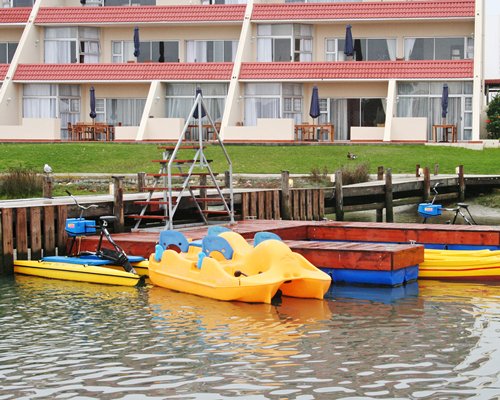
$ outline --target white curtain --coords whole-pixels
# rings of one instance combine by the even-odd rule
[[[124,126],[139,126],[145,106],[145,99],[106,99],[106,108],[107,114],[110,110],[115,115],[108,114],[107,119],[109,121],[115,123],[120,123]]]
[[[280,118],[280,98],[265,98],[254,97],[250,98],[245,98],[245,115],[244,122],[245,126],[256,126],[258,118]]]
[[[257,41],[257,61],[260,62],[271,62],[272,60],[272,39],[270,38],[258,38]]]
[[[190,40],[186,42],[186,62],[195,62],[196,55],[195,42],[191,40]]]
[[[407,38],[404,43],[405,43],[404,49],[405,53],[405,60],[409,60],[413,50],[416,40],[416,38]]]
[[[196,49],[195,52],[195,62],[207,62],[207,42],[205,41],[196,41],[195,44]]]
[[[45,63],[71,63],[77,61],[72,59],[72,46],[75,43],[71,41],[59,41],[45,40]]]
[[[232,41],[232,62],[236,61],[235,60],[236,52],[237,52],[238,44],[240,42],[236,41]]]
[[[349,134],[348,130],[348,126],[347,115],[348,115],[347,108],[347,99],[330,99],[331,105],[330,104],[331,115],[330,119],[334,125],[335,135],[335,140],[348,140]]]
[[[396,41],[393,39],[388,39],[386,40],[387,46],[387,48],[390,60],[395,60],[396,58]]]

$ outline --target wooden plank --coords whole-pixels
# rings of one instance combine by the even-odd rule
[[[289,171],[282,171],[281,176],[281,208],[280,212],[284,220],[288,220],[292,219],[292,214],[291,197],[289,183]]]
[[[385,175],[385,200],[386,218],[386,222],[394,222],[393,205],[393,194],[392,173],[392,169],[388,168]]]
[[[257,199],[258,203],[257,210],[257,218],[260,219],[264,219],[265,217],[265,192],[261,191],[260,190],[257,194]]]
[[[0,271],[1,275],[13,275],[14,248],[13,227],[13,212],[10,208],[8,209],[2,209],[1,212],[2,246],[2,250],[0,262]]]
[[[300,220],[300,207],[299,190],[294,188],[291,192],[292,202],[292,210],[293,220]]]
[[[312,206],[312,219],[317,220],[319,220],[319,199],[320,189],[317,189],[312,191],[312,202],[311,200]]]
[[[249,215],[249,199],[250,197],[248,192],[244,192],[240,195],[242,196],[241,205],[241,217],[244,221]]]
[[[42,246],[41,239],[42,241],[41,220],[41,207],[30,207],[30,237],[31,259],[36,260],[41,258],[41,250]]]
[[[48,206],[43,209],[43,255],[46,256],[51,255],[55,255],[55,248],[56,244],[55,233],[55,210],[54,206]]]
[[[273,191],[269,190],[268,189],[265,193],[265,219],[272,219],[273,217]]]
[[[318,190],[316,189],[307,189],[306,192],[306,220],[312,220],[313,218],[312,204],[313,200],[313,192],[315,192]]]
[[[257,196],[256,192],[250,192],[250,199],[249,197],[250,202],[249,206],[250,212],[249,217],[252,218],[256,218],[257,216]]]
[[[339,170],[335,172],[335,208],[336,220],[341,222],[344,218],[344,214],[343,207],[344,198],[342,180],[342,172],[343,171]]]
[[[15,220],[16,233],[15,244],[17,259],[28,259],[28,233],[27,226],[28,228],[27,219],[27,209],[23,207],[24,208],[16,208],[16,222]]]
[[[281,219],[281,215],[280,210],[281,210],[280,203],[280,191],[276,190],[275,190],[271,193],[273,193],[273,218],[277,220]]]
[[[319,212],[319,216],[318,220],[322,220],[324,218],[325,214],[325,191],[324,189],[320,189],[319,192],[319,200],[318,198],[319,203],[319,207],[318,212]]]
[[[68,209],[66,205],[58,205],[57,208],[57,230],[56,228],[57,235],[57,239],[58,255],[66,255],[66,244],[68,236],[65,229],[66,221],[68,214]]]
[[[304,189],[300,189],[299,192],[300,210],[299,209],[300,219],[302,220],[306,220],[306,190]]]

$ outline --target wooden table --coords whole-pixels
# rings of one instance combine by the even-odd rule
[[[457,142],[457,127],[456,125],[448,124],[437,124],[432,126],[432,140],[435,142],[439,141],[438,140],[438,129],[442,130],[443,141],[448,143],[448,136],[451,132],[452,142]]]
[[[325,140],[330,142],[334,142],[334,126],[331,124],[295,124],[295,141],[316,141]]]
[[[186,133],[185,138],[187,140],[199,140],[199,135],[198,130],[199,126],[198,124],[190,124]],[[203,124],[202,127],[203,134],[205,135],[205,140],[217,140],[217,136],[215,132],[214,127],[210,124]],[[215,122],[214,124],[217,131],[220,135],[220,130],[221,122]]]
[[[68,138],[73,141],[112,141],[114,138],[114,125],[109,125],[105,123],[83,123],[79,122],[72,125],[68,124]]]

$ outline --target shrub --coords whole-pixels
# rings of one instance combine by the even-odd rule
[[[500,139],[500,95],[498,95],[488,104],[487,115],[488,119],[486,121],[486,127],[489,137],[493,139]]]
[[[347,185],[356,183],[367,182],[369,179],[369,163],[361,163],[354,166],[348,166],[344,165],[341,167],[342,177],[342,184]]]
[[[21,167],[15,167],[9,168],[6,174],[0,178],[0,196],[7,198],[21,198],[40,197],[43,193],[43,178],[39,175],[31,168],[19,166]]]
[[[310,178],[311,181],[320,183],[329,180],[327,167],[325,165],[322,170],[318,167],[315,167],[311,169]]]

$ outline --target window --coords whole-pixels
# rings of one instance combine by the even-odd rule
[[[442,123],[441,110],[441,103],[442,89],[445,82],[401,82],[398,84],[397,113],[397,117],[426,117],[428,120],[428,130],[429,140],[432,130],[432,125]],[[457,125],[458,138],[461,140],[467,140],[472,138],[472,82],[447,82],[449,92],[447,121],[448,123]]]
[[[17,48],[18,44],[19,43],[9,42],[0,42],[0,64],[3,63],[11,63],[13,57]]]
[[[354,48],[355,52],[354,59],[357,61],[361,61],[365,60],[369,61],[386,60],[396,60],[396,39],[388,39],[368,38],[366,39],[354,39]],[[345,56],[344,51],[345,39],[328,38],[326,41],[326,52],[325,57],[326,61],[345,61]]]
[[[229,85],[226,83],[175,83],[173,84],[167,84],[166,99],[166,104],[167,110],[165,115],[169,118],[187,118],[193,106],[195,98],[196,88],[202,89],[203,99],[208,113],[213,121],[221,121]]]
[[[188,40],[186,43],[186,62],[233,62],[235,58],[238,42],[237,40],[213,40],[209,41],[193,40]]]
[[[10,7],[32,7],[34,3],[34,0],[10,0]],[[9,4],[9,0],[4,0],[4,5],[7,4]]]
[[[179,62],[179,45],[178,41],[140,41],[140,54],[138,60],[140,62],[148,61],[161,62]],[[134,53],[134,41],[112,41],[112,63],[119,63],[136,60]]]
[[[99,63],[99,29],[86,27],[60,27],[56,28],[45,28],[45,41],[44,46],[46,63]]]
[[[258,118],[293,118],[296,123],[300,123],[302,119],[302,106],[303,100],[301,84],[260,83],[249,83],[245,85],[245,125],[250,126],[256,126]]]
[[[116,125],[120,124],[123,126],[139,126],[141,121],[146,101],[146,99],[134,98],[96,98],[96,122],[105,122],[112,125]]]
[[[264,62],[268,62],[273,61],[277,62],[284,61],[312,61],[312,25],[296,24],[284,24],[264,25],[257,25],[257,61]]]
[[[451,37],[447,38],[405,38],[405,60],[440,60],[467,59],[473,58],[474,50],[474,38],[458,37]]]
[[[81,102],[80,89],[79,85],[36,84],[35,84],[25,84],[23,88],[23,118],[61,118],[61,139],[67,139],[67,124],[79,121],[80,117],[80,106]]]

